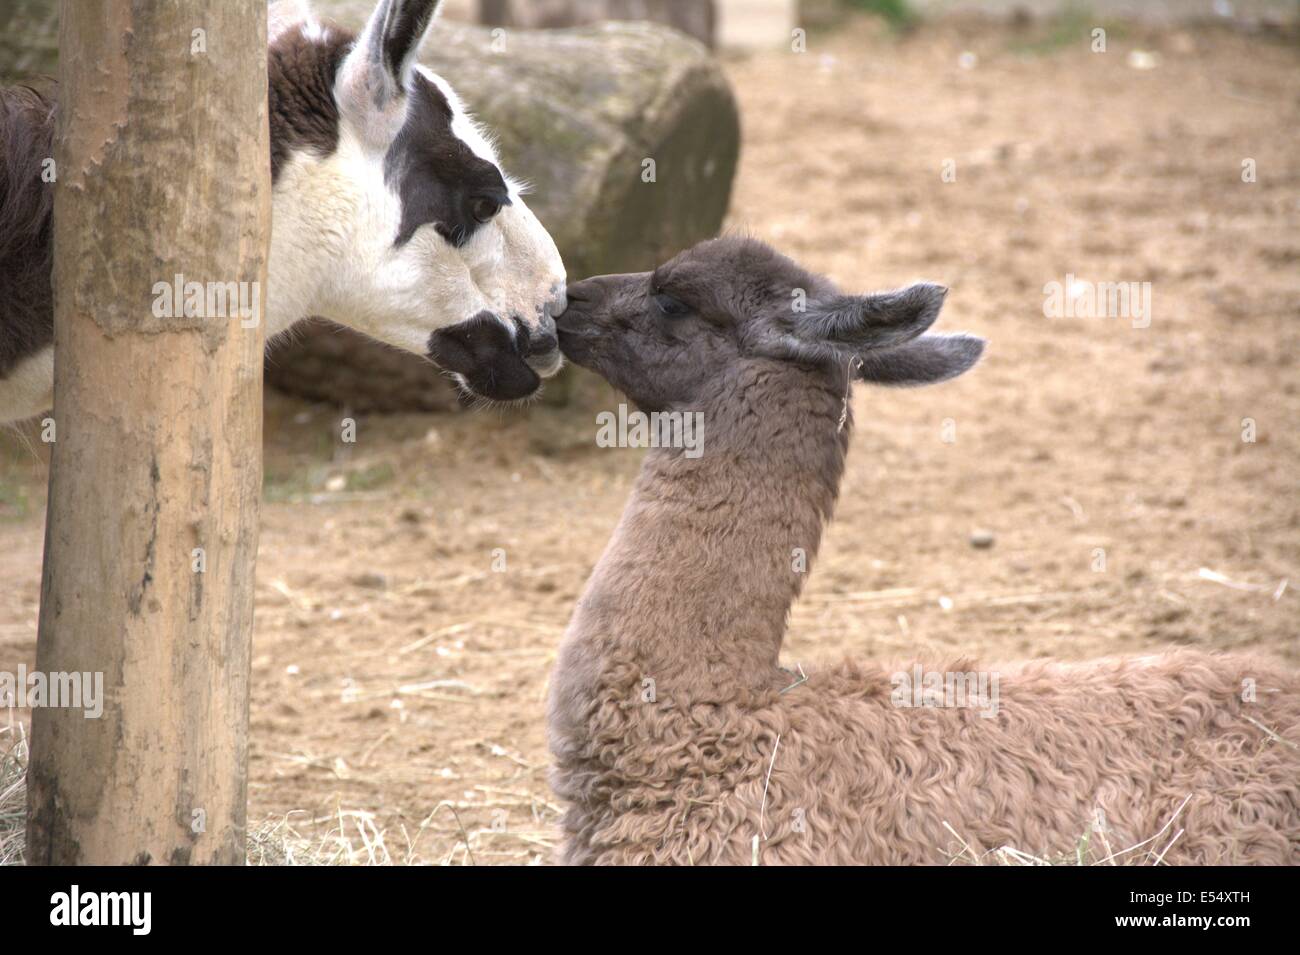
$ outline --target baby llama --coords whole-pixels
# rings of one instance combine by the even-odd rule
[[[924,284],[884,294],[847,295],[757,241],[725,237],[695,246],[652,273],[595,277],[568,287],[569,307],[558,320],[561,348],[571,360],[604,376],[647,413],[701,412],[705,439],[695,455],[666,446],[649,450],[630,501],[576,608],[551,679],[548,719],[553,787],[566,806],[560,861],[578,864],[919,864],[982,859],[1005,846],[1043,858],[1071,858],[1085,833],[1104,820],[1091,848],[1104,841],[1118,862],[1213,863],[1300,863],[1300,682],[1294,672],[1248,657],[1192,651],[1081,663],[1034,663],[981,668],[964,661],[926,661],[924,671],[997,674],[997,706],[901,705],[892,667],[849,662],[792,675],[777,661],[789,610],[806,576],[791,565],[796,547],[812,558],[838,493],[852,422],[846,415],[850,378],[891,385],[925,385],[957,376],[976,364],[984,344],[977,337],[924,335],[939,313],[946,289]]]

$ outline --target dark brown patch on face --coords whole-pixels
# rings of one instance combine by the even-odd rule
[[[272,180],[276,179],[281,168],[293,152],[307,149],[323,157],[333,153],[337,147],[339,136],[339,111],[334,96],[334,85],[338,70],[355,40],[348,32],[331,27],[324,39],[307,39],[296,26],[286,31],[268,51],[269,108]]]
[[[479,396],[500,401],[511,401],[531,396],[540,387],[540,378],[526,362],[527,339],[514,336],[501,320],[487,312],[481,312],[470,319],[434,332],[429,339],[428,357],[443,369],[460,375],[470,390]]]
[[[402,218],[396,244],[403,244],[422,225],[432,223],[439,234],[457,248],[469,240],[482,223],[475,215],[476,206],[484,201],[495,207],[509,204],[506,183],[498,167],[475,154],[467,144],[454,135],[451,126],[453,116],[450,104],[436,85],[417,72],[413,80],[407,119],[385,158],[385,178],[401,198]]]

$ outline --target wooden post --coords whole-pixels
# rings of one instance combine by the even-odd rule
[[[42,864],[241,863],[245,860],[246,770],[249,668],[261,469],[262,319],[270,213],[265,0],[170,0],[166,3],[65,0],[61,10],[54,275],[56,340],[55,421],[37,656],[37,670],[70,686],[76,673],[87,688],[102,673],[102,716],[67,706],[34,708],[29,777],[28,861]]]

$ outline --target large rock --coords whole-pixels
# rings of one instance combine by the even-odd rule
[[[421,49],[421,61],[444,76],[496,137],[503,165],[513,175],[533,184],[527,202],[555,238],[571,277],[650,268],[679,250],[717,232],[726,213],[739,146],[739,123],[735,103],[721,69],[702,45],[673,30],[648,23],[616,22],[570,30],[546,31],[509,30],[494,39],[491,29],[439,22]],[[455,405],[451,387],[428,362],[372,343],[326,323],[318,323],[272,351],[267,378],[283,390],[364,410],[427,410]],[[354,28],[364,21],[372,0],[328,0],[314,5],[323,14]],[[653,160],[654,181],[644,181],[648,160]]]
[[[681,31],[712,47],[715,43],[716,15],[714,0],[478,0],[478,22],[493,26],[534,28],[557,28],[592,24],[607,20],[642,20],[665,24]]]

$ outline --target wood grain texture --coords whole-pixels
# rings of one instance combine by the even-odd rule
[[[69,3],[63,4],[60,43],[61,108],[54,155],[59,173],[55,203],[55,424],[37,659],[41,672],[103,673],[103,716],[88,720],[79,708],[35,709],[29,777],[28,861],[48,864],[243,863],[245,851],[248,680],[261,476],[261,303],[270,219],[270,179],[266,103],[266,0]],[[251,318],[212,313],[210,299],[197,309],[156,307],[159,285],[177,277],[204,285],[239,283],[259,296]]]

